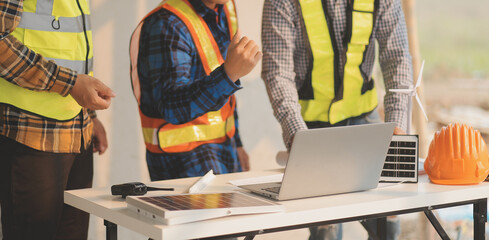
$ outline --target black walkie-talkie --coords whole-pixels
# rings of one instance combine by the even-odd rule
[[[129,183],[128,183],[112,185],[111,188],[112,195],[120,195],[124,198],[127,196],[132,196],[143,195],[147,193],[147,191],[172,191],[175,189],[173,188],[163,188],[147,187],[144,183],[138,182],[131,182]]]

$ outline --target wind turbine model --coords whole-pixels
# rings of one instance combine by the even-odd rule
[[[422,64],[415,87],[411,84],[409,86],[405,86],[405,85],[401,86],[401,89],[392,89],[388,90],[391,92],[395,92],[399,93],[406,94],[409,96],[408,103],[408,115],[407,130],[407,134],[411,134],[412,111],[412,97],[415,97],[417,102],[425,117],[427,121],[428,119],[427,115],[423,107],[416,90],[420,86],[422,77],[422,74],[424,66],[424,62],[423,60]]]

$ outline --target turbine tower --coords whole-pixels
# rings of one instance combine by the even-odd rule
[[[427,115],[422,105],[420,98],[419,98],[416,89],[420,86],[422,77],[422,74],[424,66],[424,62],[423,60],[422,64],[415,87],[411,84],[408,86],[403,85],[400,89],[392,89],[388,90],[391,92],[395,92],[399,93],[406,94],[409,96],[408,101],[408,115],[407,130],[407,134],[411,134],[412,111],[412,99],[414,96],[416,100],[426,119],[427,121],[428,119]]]

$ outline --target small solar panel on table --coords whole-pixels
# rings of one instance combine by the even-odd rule
[[[240,192],[226,192],[222,193],[203,193],[181,194],[165,195],[143,196],[128,196],[126,200],[129,210],[167,225],[171,225],[199,221],[233,215],[249,214],[268,213],[283,211],[283,206],[278,203]]]
[[[380,182],[410,182],[414,183],[418,182],[418,162],[419,142],[418,135],[394,135],[388,150],[383,169],[381,175]]]

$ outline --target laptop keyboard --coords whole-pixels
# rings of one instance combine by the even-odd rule
[[[262,190],[278,194],[280,190],[280,187],[271,187],[267,188],[263,188]]]

